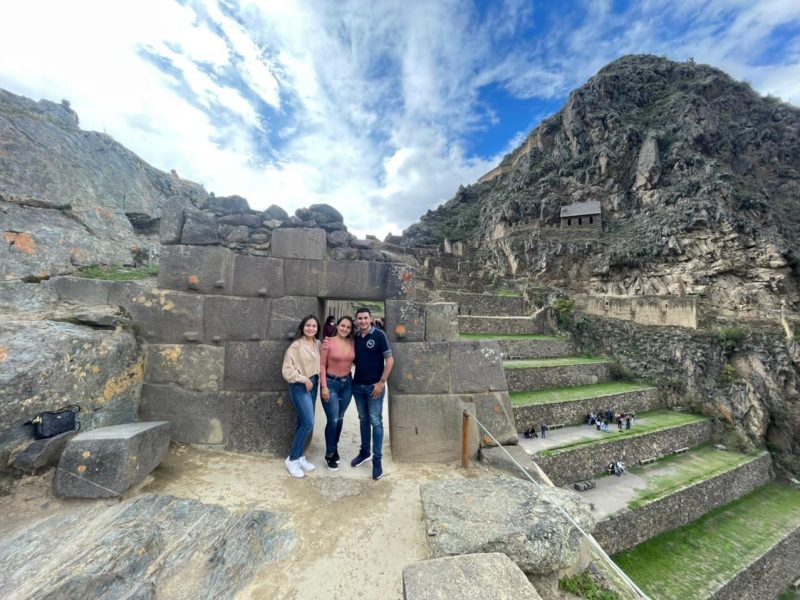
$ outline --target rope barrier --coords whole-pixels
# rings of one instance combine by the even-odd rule
[[[592,547],[598,552],[603,559],[611,568],[634,593],[636,597],[646,600],[651,600],[626,573],[615,563],[590,533],[586,532],[564,508],[551,496],[547,492],[545,487],[535,480],[528,472],[505,448],[483,424],[479,421],[474,413],[468,409],[463,409],[479,426],[507,456],[525,475],[537,488],[565,517],[589,542]]]

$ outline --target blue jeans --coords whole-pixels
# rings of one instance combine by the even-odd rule
[[[337,449],[343,425],[343,418],[352,398],[352,377],[348,375],[345,379],[327,377],[326,381],[329,392],[329,401],[322,400],[322,406],[325,412],[327,421],[325,429],[326,457],[332,456]]]
[[[360,453],[369,455],[370,449],[370,440],[372,436],[372,453],[374,459],[382,459],[382,448],[384,433],[382,416],[383,408],[383,401],[385,394],[385,388],[376,400],[371,397],[374,386],[370,384],[353,384],[353,395],[357,408],[360,426],[360,436],[361,440]]]
[[[297,423],[289,459],[296,460],[303,456],[307,440],[312,433],[314,422],[315,402],[317,394],[319,376],[315,375],[310,378],[314,386],[310,392],[306,389],[305,383],[293,383],[289,384],[289,390],[291,398],[297,414]]]

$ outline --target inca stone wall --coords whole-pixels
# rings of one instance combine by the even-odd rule
[[[593,533],[595,538],[609,555],[625,550],[654,537],[659,534],[687,524],[716,508],[739,498],[770,481],[772,474],[771,458],[765,453],[758,458],[719,476],[692,485],[635,509],[627,509],[600,522]]]
[[[685,327],[693,329],[697,329],[697,301],[695,297],[638,296],[634,297],[604,296],[587,296],[579,295],[575,297],[577,306],[586,313],[602,317],[627,320],[646,325],[674,326]]]
[[[555,485],[559,486],[593,477],[604,471],[606,465],[621,458],[628,464],[634,464],[642,460],[668,455],[682,448],[698,446],[709,441],[721,431],[721,426],[713,420],[707,420],[682,427],[656,432],[646,436],[627,437],[614,441],[612,432],[608,434],[610,441],[600,444],[591,444],[584,448],[576,448],[569,451],[546,455],[534,455],[533,459],[548,475]]]

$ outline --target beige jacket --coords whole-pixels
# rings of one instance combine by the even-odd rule
[[[285,380],[290,383],[305,383],[311,376],[320,374],[320,341],[315,339],[313,352],[309,350],[304,339],[301,338],[294,341],[289,347],[286,352],[282,367],[282,375]]]

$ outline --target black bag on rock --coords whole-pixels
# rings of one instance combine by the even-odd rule
[[[80,429],[80,424],[76,418],[77,413],[82,409],[77,405],[68,405],[54,411],[48,411],[40,413],[33,419],[25,424],[33,425],[33,434],[36,439],[48,438],[66,432]]]

